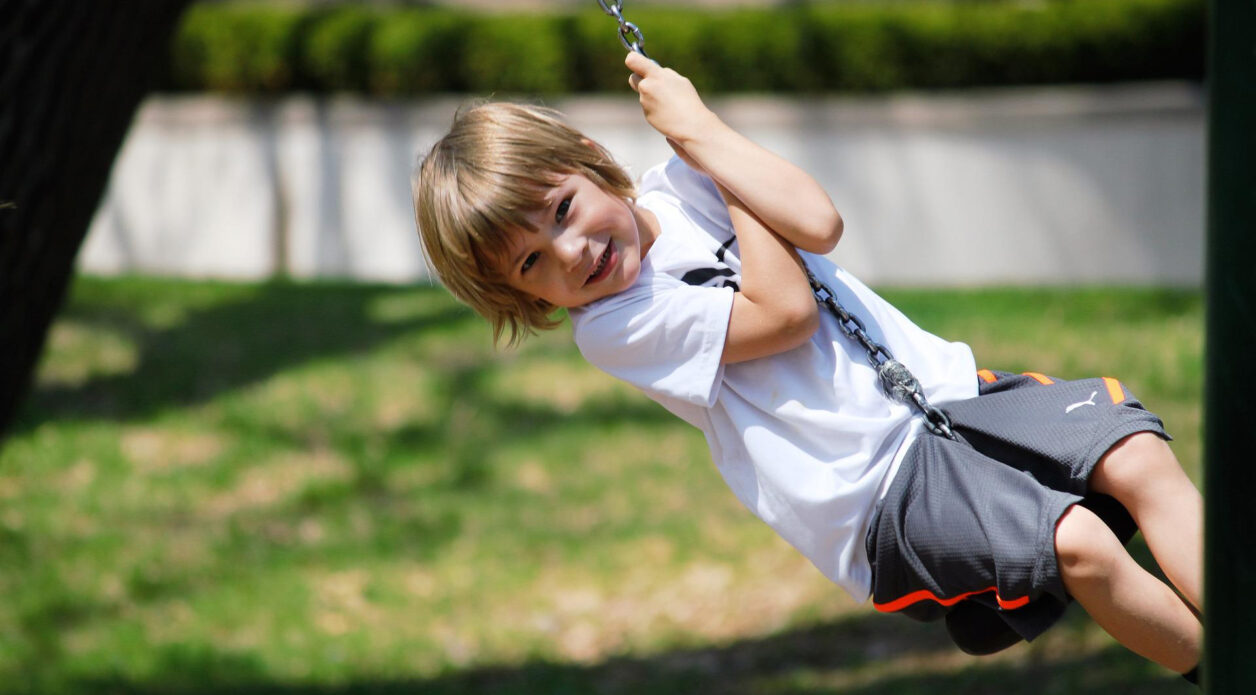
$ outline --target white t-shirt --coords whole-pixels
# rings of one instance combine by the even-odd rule
[[[657,215],[662,231],[643,260],[638,281],[625,291],[571,311],[575,341],[585,358],[600,369],[637,387],[672,412],[703,431],[718,469],[740,501],[808,557],[824,574],[860,601],[870,594],[871,570],[863,547],[869,519],[920,424],[911,409],[886,397],[861,345],[842,334],[833,316],[823,312],[820,327],[806,344],[783,353],[730,365],[720,365],[734,293],[740,282],[738,246],[724,202],[711,180],[675,158],[644,173],[637,204]],[[977,396],[976,366],[969,346],[945,341],[922,330],[852,276],[822,256],[801,253],[807,265],[849,311],[864,321],[870,337],[885,346],[918,377],[930,402],[937,404]]]

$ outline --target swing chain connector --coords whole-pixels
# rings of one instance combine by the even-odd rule
[[[649,58],[643,47],[645,41],[643,33],[634,23],[627,21],[622,12],[623,0],[614,0],[609,4],[604,0],[596,0],[604,13],[618,21],[618,36],[625,49],[639,53],[643,56]]]
[[[924,417],[924,425],[932,433],[952,440],[956,439],[950,419],[943,411],[929,403],[918,380],[904,364],[895,359],[889,349],[873,340],[868,334],[864,322],[848,312],[837,300],[831,289],[817,279],[811,271],[806,269],[807,277],[817,301],[834,315],[843,334],[861,345],[868,354],[868,361],[877,373],[882,390],[893,400],[916,407]]]

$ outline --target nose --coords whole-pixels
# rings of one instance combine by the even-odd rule
[[[587,243],[583,236],[568,227],[562,231],[554,240],[555,252],[565,270],[569,272],[578,269],[584,258]]]

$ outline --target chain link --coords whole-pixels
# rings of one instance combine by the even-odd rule
[[[628,51],[635,51],[648,58],[650,58],[643,48],[645,40],[642,32],[636,25],[625,18],[622,11],[623,0],[615,0],[609,4],[604,0],[596,0],[604,13],[618,21],[618,35],[621,43]]]
[[[942,411],[929,403],[919,382],[905,365],[895,359],[889,349],[879,344],[868,335],[865,324],[858,317],[851,314],[839,303],[831,289],[817,279],[808,268],[807,277],[818,303],[823,305],[837,318],[839,328],[845,336],[858,342],[868,354],[868,361],[876,371],[881,383],[882,390],[893,400],[914,406],[924,415],[924,424],[929,431],[952,440],[956,439],[949,417]]]

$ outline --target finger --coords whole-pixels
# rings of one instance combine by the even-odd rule
[[[625,65],[632,71],[637,74],[644,76],[653,68],[659,66],[656,62],[635,51],[629,51],[625,58]]]
[[[640,75],[633,73],[635,74],[630,75],[628,80],[631,88],[635,91],[639,91],[639,84],[642,78]]]

